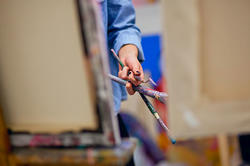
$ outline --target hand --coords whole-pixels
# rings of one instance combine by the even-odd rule
[[[136,46],[131,44],[126,44],[128,45],[124,45],[120,50],[118,54],[120,59],[125,66],[123,69],[119,65],[119,71],[118,76],[123,79],[125,80],[129,80],[131,82],[127,82],[126,86],[127,92],[131,95],[133,95],[135,92],[132,87],[132,83],[133,84],[136,86],[138,86],[142,82],[135,78],[135,76],[137,76],[141,79],[139,80],[144,80],[144,75],[142,67],[140,63],[137,58],[138,54],[138,50]]]

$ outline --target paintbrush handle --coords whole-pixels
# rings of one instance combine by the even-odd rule
[[[160,101],[161,103],[166,104],[166,99],[168,96],[166,93],[157,91],[152,89],[146,88],[143,86],[140,85],[136,87],[138,92],[143,93],[143,94],[151,97],[156,99]]]
[[[133,89],[138,92],[153,98],[158,100],[162,103],[166,104],[166,99],[165,99],[167,95],[167,94],[163,92],[159,92],[151,89],[148,89],[140,85],[136,86],[133,86]],[[120,78],[110,74],[108,76],[110,79],[123,85],[126,86],[127,81],[124,80]]]
[[[119,63],[122,69],[123,67],[124,69],[124,64],[123,64],[114,50],[115,49],[111,49],[111,51],[113,54],[115,58]]]
[[[122,85],[126,86],[127,81],[115,76],[111,74],[108,74],[108,77],[112,80]]]
[[[166,132],[168,137],[173,145],[174,144],[176,143],[176,140],[171,137],[170,132],[168,128],[164,123],[157,112],[154,108],[152,104],[150,102],[143,94],[139,93],[141,97],[147,106],[150,111],[162,127]]]

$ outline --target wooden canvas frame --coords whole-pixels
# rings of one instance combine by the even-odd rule
[[[202,26],[204,26],[200,4],[204,0],[163,0],[164,22],[164,47],[166,56],[165,60],[167,67],[167,71],[165,74],[168,82],[169,102],[169,115],[170,127],[175,136],[179,138],[186,138],[204,136],[214,135],[218,133],[233,133],[250,132],[250,98],[239,100],[227,100],[223,101],[210,99],[203,89],[203,79],[201,63],[203,47],[203,35]],[[247,2],[245,1],[237,1],[237,3]],[[224,3],[228,3],[228,1],[224,1]]]
[[[100,122],[100,126],[102,130],[102,135],[96,136],[100,139],[104,139],[102,145],[115,145],[120,144],[121,140],[120,138],[117,120],[115,117],[113,104],[112,99],[112,94],[111,83],[108,77],[107,78],[107,73],[110,73],[107,48],[105,43],[106,43],[103,31],[104,31],[103,26],[101,26],[102,18],[99,12],[100,8],[94,1],[90,0],[86,1],[82,0],[77,0],[77,3],[82,30],[82,34],[86,52],[89,57],[92,70],[94,78],[96,93],[96,101],[98,114]],[[91,32],[90,29],[96,29],[97,33]],[[99,140],[91,139],[96,141],[94,144],[98,144]],[[94,16],[89,18],[89,14]],[[86,23],[89,22],[89,24]]]

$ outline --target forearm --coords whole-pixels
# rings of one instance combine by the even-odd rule
[[[144,59],[143,53],[141,45],[141,33],[139,29],[135,24],[135,12],[131,0],[109,0],[108,3],[108,9],[109,7],[108,14],[108,40],[110,48],[113,48],[117,53],[128,45],[133,45],[137,47],[137,57],[139,61],[143,61]]]

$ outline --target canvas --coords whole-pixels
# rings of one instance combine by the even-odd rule
[[[250,64],[249,66],[250,58],[250,31],[250,21],[249,17],[250,13],[250,1],[246,0],[241,0],[237,1],[231,0],[173,0],[163,1],[164,15],[164,53],[166,65],[166,75],[168,83],[169,101],[169,114],[170,128],[178,138],[187,138],[214,135],[218,133],[232,133],[236,134],[250,131]]]
[[[42,138],[60,138],[61,145],[71,146],[100,144],[105,145],[113,145],[119,142],[119,133],[116,126],[115,118],[113,112],[110,82],[104,74],[109,72],[104,38],[101,28],[98,7],[94,1],[68,0],[41,0],[37,1],[29,0],[20,1],[14,0],[2,0],[0,7],[0,21],[1,19],[0,38],[0,103],[4,112],[4,116],[7,127],[13,131],[11,137],[13,146],[28,146],[33,140],[33,142]],[[23,136],[27,136],[25,141],[18,142]],[[45,145],[53,147],[53,142],[51,142]],[[64,134],[69,131],[75,133],[74,135],[68,133]],[[32,134],[26,134],[22,132],[27,132]],[[39,142],[35,144],[39,147]]]

